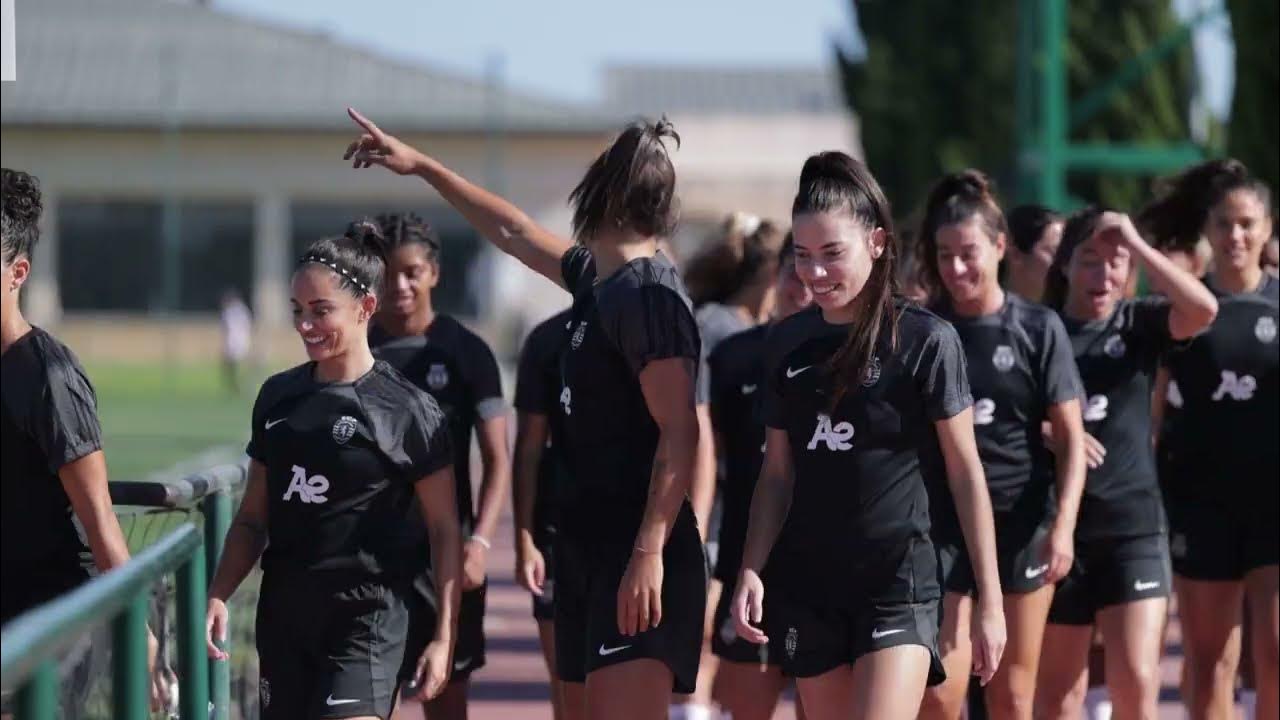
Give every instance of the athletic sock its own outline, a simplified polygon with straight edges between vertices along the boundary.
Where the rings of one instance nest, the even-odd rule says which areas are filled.
[[[669,707],[669,720],[714,720],[712,712],[712,708],[701,704],[693,703],[685,704],[674,704]]]
[[[1247,720],[1254,720],[1256,717],[1257,696],[1256,691],[1247,689],[1242,689],[1239,694],[1239,702],[1243,709],[1243,717]]]
[[[1084,717],[1088,720],[1110,720],[1112,716],[1112,706],[1107,689],[1103,687],[1094,687],[1087,691],[1084,702]]]

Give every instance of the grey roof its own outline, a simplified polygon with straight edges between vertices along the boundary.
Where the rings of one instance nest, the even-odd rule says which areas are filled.
[[[352,104],[386,127],[397,130],[465,131],[485,127],[498,97],[505,127],[513,131],[550,132],[600,132],[617,128],[617,120],[587,108],[513,92],[491,92],[483,81],[381,57],[319,34],[271,26],[194,3],[163,0],[18,0],[15,7],[17,79],[0,87],[0,120],[7,125],[21,124],[153,127],[175,122],[185,126],[227,128],[334,129],[350,127],[343,108]]]
[[[648,114],[669,113],[764,115],[790,113],[822,114],[844,112],[846,107],[834,68],[714,68],[703,66],[622,66],[609,67],[605,74],[606,106],[619,112]]]

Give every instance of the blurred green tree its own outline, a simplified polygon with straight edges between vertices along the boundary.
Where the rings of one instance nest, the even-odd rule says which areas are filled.
[[[1268,182],[1274,190],[1280,187],[1280,149],[1276,148],[1280,128],[1280,5],[1274,0],[1227,0],[1232,25],[1236,56],[1236,74],[1234,95],[1228,131],[1228,153],[1245,163],[1255,174]]]
[[[902,215],[912,212],[923,199],[930,183],[941,174],[971,165],[992,174],[1011,197],[1015,150],[1014,73],[1016,62],[1017,3],[1013,0],[971,3],[940,3],[929,0],[852,0],[867,52],[856,58],[840,47],[835,49],[848,104],[858,115],[867,160]],[[1069,96],[1077,99],[1179,26],[1168,0],[1070,0],[1067,55]],[[1109,142],[1185,142],[1189,137],[1189,109],[1195,81],[1191,49],[1186,43],[1121,92],[1071,134],[1072,141]],[[1070,192],[1080,200],[1129,209],[1145,198],[1150,178],[1080,172],[1069,177]]]

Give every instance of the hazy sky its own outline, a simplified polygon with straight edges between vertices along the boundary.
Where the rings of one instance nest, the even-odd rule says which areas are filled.
[[[388,55],[481,75],[491,57],[502,54],[507,81],[515,86],[566,99],[587,101],[598,96],[598,71],[609,62],[694,63],[733,66],[813,66],[830,62],[834,41],[855,49],[860,46],[848,0],[510,0],[211,0],[216,7],[281,24],[326,32],[349,43]],[[1232,78],[1228,22],[1222,19],[1204,26],[1195,38],[1208,105],[1223,113],[1229,104]],[[1221,5],[1222,0],[1172,0],[1179,13],[1190,14],[1200,7]]]

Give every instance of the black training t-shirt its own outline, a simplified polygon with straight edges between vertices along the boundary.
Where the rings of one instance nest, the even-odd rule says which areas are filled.
[[[1063,317],[1086,393],[1083,409],[1085,429],[1106,448],[1107,454],[1101,467],[1089,469],[1077,524],[1076,537],[1084,539],[1137,536],[1162,532],[1166,524],[1154,465],[1150,415],[1154,377],[1161,357],[1173,346],[1169,329],[1170,304],[1166,298],[1152,296],[1120,301],[1108,318],[1086,322]]]
[[[832,358],[847,338],[850,326],[828,324],[816,306],[780,321],[768,341],[763,405],[766,426],[787,431],[794,471],[794,490],[789,513],[771,556],[767,572],[788,586],[840,599],[856,591],[856,563],[929,537],[930,517],[927,486],[944,483],[945,467],[933,422],[954,416],[972,405],[962,346],[952,326],[931,313],[901,300],[896,302],[896,345],[891,344],[892,329],[887,322],[865,376],[852,382],[833,412],[830,408],[833,384],[828,369]]]
[[[452,454],[445,418],[436,401],[383,361],[377,361],[370,371],[354,382],[323,384],[314,380],[314,363],[307,363],[273,376],[263,384],[254,407],[252,433],[246,452],[250,457],[266,466],[269,503],[268,544],[262,563],[264,571],[321,571],[358,581],[369,577],[405,580],[409,554],[421,550],[406,545],[403,524],[408,509],[417,507],[412,489],[417,481],[452,464]]]
[[[567,470],[563,450],[565,433],[563,416],[560,410],[560,357],[570,341],[571,311],[566,310],[537,325],[529,335],[521,351],[518,366],[514,406],[520,411],[545,416],[548,420],[550,434],[539,465],[534,510],[534,531],[536,535],[544,536],[554,533],[557,523],[557,512],[560,489],[564,482],[564,474]]]
[[[421,389],[429,393],[445,413],[452,446],[459,520],[465,538],[473,532],[476,514],[470,470],[472,432],[479,423],[503,413],[506,408],[502,395],[500,372],[494,354],[485,341],[448,315],[437,315],[423,335],[395,337],[373,324],[370,330],[370,343],[375,357],[384,360]]]
[[[96,395],[80,363],[71,350],[37,326],[0,354],[0,379],[2,407],[0,414],[0,490],[2,494],[0,595],[3,599],[3,622],[27,609],[25,600],[39,597],[45,600],[87,578],[88,551],[75,524],[70,501],[57,474],[62,467],[102,448],[102,436],[96,409]],[[49,592],[40,592],[34,585],[48,586]]]
[[[752,497],[761,468],[765,438],[764,425],[759,401],[763,394],[766,340],[770,327],[761,325],[731,336],[720,342],[709,358],[710,386],[710,408],[713,425],[719,437],[724,465],[720,486],[723,507],[715,578],[725,582],[734,582],[741,565]]]
[[[1211,278],[1206,282],[1219,300],[1219,311],[1213,323],[1201,334],[1170,352],[1166,359],[1182,402],[1170,440],[1177,445],[1170,449],[1178,461],[1169,479],[1170,489],[1182,496],[1232,500],[1248,506],[1265,501],[1275,507],[1280,471],[1280,372],[1280,344],[1277,340],[1277,310],[1280,280],[1267,274],[1255,291],[1228,295],[1215,288]]]
[[[1083,389],[1066,330],[1056,312],[1006,292],[1004,305],[994,314],[978,317],[959,317],[945,301],[934,310],[954,326],[964,347],[969,382],[974,398],[975,435],[997,521],[1020,522],[1034,527],[1053,514],[1054,456],[1043,444],[1041,426],[1051,406],[1082,397]],[[951,540],[959,540],[959,529],[950,492],[935,495],[935,528],[953,533]],[[936,504],[944,501],[947,512]]]
[[[696,384],[700,354],[700,341],[689,298],[674,266],[663,254],[632,260],[607,277],[597,278],[591,252],[577,245],[562,257],[562,275],[574,298],[571,314],[572,327],[561,366],[562,389],[559,398],[567,433],[567,455],[570,460],[570,480],[561,514],[563,534],[598,544],[615,545],[632,543],[643,516],[660,432],[648,410],[639,381],[640,372],[652,361],[674,358],[689,359]],[[694,392],[688,400],[693,408]]]

